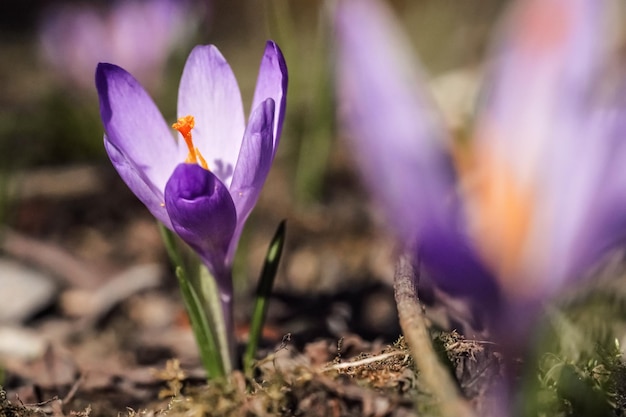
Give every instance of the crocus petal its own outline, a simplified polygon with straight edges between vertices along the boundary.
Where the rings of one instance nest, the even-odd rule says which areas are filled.
[[[561,276],[578,278],[612,249],[626,241],[626,179],[621,173],[626,163],[626,143],[623,139],[626,132],[626,80],[611,79],[611,93],[588,114],[587,132],[579,132],[585,135],[588,146],[581,151],[575,167],[570,170],[574,183],[568,178],[563,181],[571,187],[567,187],[573,194],[554,209],[563,212],[572,204],[576,204],[575,211],[580,213],[577,223],[567,228],[561,226],[556,231],[557,236],[553,240],[566,249],[565,270]],[[571,243],[567,245],[563,241],[565,237],[565,230],[573,230],[570,234]],[[583,178],[581,171],[586,174]]]
[[[189,115],[195,116],[195,127],[193,131],[194,142],[208,163],[211,170],[225,185],[229,186],[240,149],[245,127],[243,108],[239,87],[230,66],[216,47],[212,45],[196,46],[188,57],[181,79],[178,98],[178,117]],[[181,153],[186,156],[187,149],[183,141],[180,141]]]
[[[563,135],[555,135],[560,123],[571,121],[562,118],[577,114],[588,99],[605,52],[606,32],[601,29],[606,22],[602,18],[609,2],[590,0],[532,0],[517,3],[504,23],[494,51],[494,57],[482,113],[479,119],[478,146],[485,146],[499,158],[503,158],[524,181],[537,173],[536,167],[543,162],[540,158],[550,159],[553,155],[552,149],[561,147],[572,139]]]
[[[125,183],[156,218],[168,228],[173,231],[169,216],[163,204],[164,200],[164,194],[162,189],[157,189],[155,185],[145,177],[145,171],[135,165],[133,161],[128,159],[117,147],[111,143],[105,135],[104,140],[105,149],[112,163]]]
[[[397,31],[397,24],[383,4],[372,1],[348,1],[339,2],[337,18],[338,46],[338,78],[340,117],[348,131],[363,175],[376,200],[382,203],[391,224],[405,242],[414,242],[415,235],[423,225],[439,217],[445,200],[451,197],[455,181],[453,170],[444,143],[447,138],[431,101],[424,90],[417,63],[410,60],[410,50],[404,37]]]
[[[245,133],[241,149],[233,177],[230,192],[237,211],[237,227],[230,246],[228,259],[232,259],[235,250],[244,225],[258,198],[259,194],[269,172],[274,155],[273,140],[273,132],[275,109],[274,99],[268,98],[257,107],[252,114]]]
[[[170,175],[177,163],[177,146],[162,116],[154,103],[142,87],[128,72],[112,64],[99,64],[96,71],[96,84],[100,101],[100,111],[106,135],[107,150],[120,174],[132,190],[159,220],[168,224],[156,201],[164,189]],[[146,191],[152,190],[153,194]]]
[[[492,273],[483,262],[466,235],[453,228],[443,225],[431,224],[424,227],[420,241],[419,252],[419,257],[432,280],[436,282],[438,287],[452,295],[470,296],[472,300],[486,315],[486,319],[493,320],[488,315],[496,311],[501,307],[501,295],[497,282]]]
[[[594,95],[607,55],[606,13],[609,3],[590,0],[532,0],[517,3],[504,23],[497,43],[482,110],[479,116],[474,144],[476,162],[479,167],[476,184],[488,192],[484,200],[477,203],[476,235],[492,241],[483,243],[490,258],[512,260],[499,271],[504,291],[517,298],[551,294],[571,276],[573,262],[582,255],[574,250],[581,228],[587,221],[597,178],[602,169],[602,160],[595,157],[604,152],[596,146],[602,140],[592,122],[596,99]]]
[[[340,115],[352,139],[359,167],[376,201],[382,205],[389,222],[407,246],[418,250],[433,279],[450,291],[492,300],[496,293],[492,278],[473,249],[466,235],[456,197],[456,176],[444,143],[448,138],[432,103],[424,89],[425,83],[420,75],[419,64],[410,60],[411,54],[407,41],[397,29],[398,24],[382,3],[366,0],[347,0],[339,3],[337,18],[338,48],[338,78]],[[453,256],[454,262],[446,261]]]
[[[551,139],[545,146],[546,159],[551,160],[536,172],[545,212],[528,245],[536,247],[532,253],[537,259],[536,263],[552,278],[544,283],[545,292],[554,292],[568,280],[583,277],[589,269],[618,244],[625,241],[626,186],[621,171],[626,161],[626,148],[623,140],[626,129],[626,84],[619,66],[613,67],[616,50],[612,50],[611,35],[610,2],[577,2],[577,30],[572,30],[566,56],[567,64],[578,70],[568,68],[570,83],[562,88],[560,101],[556,100],[555,105],[559,110],[554,117]],[[541,235],[547,224],[553,225],[549,236]],[[573,7],[567,4],[562,7]]]
[[[44,57],[62,77],[76,83],[79,87],[93,89],[93,68],[101,61],[116,62],[111,55],[111,48],[108,42],[109,31],[101,16],[90,8],[65,5],[46,11],[42,20],[43,24],[40,30],[40,40]],[[69,61],[73,65],[66,65]]]
[[[109,29],[109,35],[106,41],[111,44],[114,55],[111,59],[123,66],[130,72],[143,79],[150,79],[150,85],[154,85],[162,75],[162,70],[167,58],[170,54],[172,47],[182,40],[186,34],[185,27],[193,26],[194,20],[190,15],[188,2],[173,0],[152,0],[147,2],[141,1],[133,1],[121,2],[112,10],[108,19]]]
[[[98,5],[89,2],[58,4],[52,5],[43,16],[40,31],[40,40],[46,60],[53,65],[61,77],[81,87],[93,89],[93,70],[99,62],[113,62],[121,66],[141,80],[144,86],[152,89],[161,81],[163,66],[173,47],[188,37],[197,19],[191,16],[189,2],[185,0],[159,0],[141,1],[131,0],[127,1],[113,1]]]
[[[195,164],[182,163],[176,167],[165,187],[165,206],[170,217],[175,232],[200,255],[212,274],[216,277],[221,286],[229,283],[222,281],[230,279],[224,260],[235,229],[237,218],[236,210],[229,192],[223,183],[211,172]]]
[[[276,151],[281,135],[286,105],[288,74],[286,64],[280,48],[272,41],[268,41],[265,50],[264,55],[261,62],[253,100],[251,111],[253,111],[264,101],[268,98],[272,98],[276,104],[276,110],[274,118],[274,152]]]

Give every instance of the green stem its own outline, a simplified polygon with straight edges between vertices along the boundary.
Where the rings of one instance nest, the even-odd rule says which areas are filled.
[[[198,287],[201,293],[205,308],[205,312],[213,331],[213,335],[217,343],[217,346],[225,374],[229,374],[232,370],[232,365],[234,357],[234,346],[232,300],[232,289],[220,289],[215,278],[206,267],[201,266]]]
[[[243,361],[244,369],[246,375],[252,375],[252,368],[266,317],[269,300],[280,259],[285,238],[285,221],[283,220],[280,224],[269,246],[265,261],[258,284],[256,292],[256,296],[251,322],[249,339]]]
[[[187,278],[183,268],[177,267],[176,272],[184,302],[188,313],[192,329],[194,333],[199,349],[201,360],[208,375],[208,379],[224,378],[226,374],[222,360],[221,353],[217,346],[216,339],[213,333],[207,316],[202,306],[202,301]]]
[[[211,275],[207,277],[200,273],[207,268],[198,269],[193,267],[195,274],[190,275],[186,272],[190,269],[179,248],[174,234],[159,223],[161,234],[171,261],[176,265],[176,273],[184,302],[199,350],[200,357],[209,379],[224,378],[230,370],[230,358],[225,362],[220,347],[220,339],[215,333],[220,331],[216,327],[216,317],[212,312],[211,303],[207,306],[206,294],[211,292],[211,284],[216,287],[215,281]],[[200,290],[200,295],[196,289]],[[216,289],[213,294],[217,293]]]
[[[178,247],[177,243],[176,238],[173,232],[168,229],[162,224],[158,223],[160,233],[170,259],[175,266],[183,266],[184,264],[183,257]]]

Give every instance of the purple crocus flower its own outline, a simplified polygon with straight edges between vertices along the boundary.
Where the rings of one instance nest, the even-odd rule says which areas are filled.
[[[164,65],[173,48],[189,37],[197,19],[192,12],[190,2],[185,0],[132,0],[113,2],[110,8],[104,9],[86,5],[58,5],[50,9],[44,14],[39,32],[42,56],[65,79],[85,89],[90,89],[93,85],[93,68],[100,62],[116,62],[141,79],[149,86],[154,87],[160,82]]]
[[[424,266],[437,283],[446,290],[472,296],[485,307],[502,308],[512,316],[519,316],[523,307],[537,304],[585,273],[626,237],[626,183],[620,169],[626,162],[626,84],[623,73],[611,61],[607,14],[611,1],[583,0],[526,0],[515,3],[500,27],[487,72],[485,90],[474,122],[472,140],[464,147],[454,144],[431,101],[419,65],[391,13],[378,2],[370,0],[342,0],[338,6],[337,15],[339,104],[343,123],[353,140],[353,147],[367,185],[404,244],[417,250]]]
[[[105,63],[99,64],[96,71],[96,82],[100,103],[101,117],[105,128],[104,144],[110,159],[124,181],[157,219],[176,233],[196,251],[217,281],[228,327],[230,323],[230,307],[232,295],[231,268],[234,254],[245,222],[256,202],[273,160],[279,143],[284,117],[287,88],[287,69],[281,51],[274,42],[268,41],[262,59],[249,119],[246,125],[239,88],[231,68],[215,46],[198,46],[193,49],[186,63],[179,88],[178,105],[179,120],[174,125],[184,140],[175,140],[168,125],[152,100],[134,77],[120,67]]]

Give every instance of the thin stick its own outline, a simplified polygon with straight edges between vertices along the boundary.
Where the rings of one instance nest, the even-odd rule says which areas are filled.
[[[476,415],[470,405],[462,397],[448,370],[441,364],[434,349],[422,308],[417,297],[416,284],[416,277],[410,256],[403,254],[397,262],[394,279],[394,290],[400,324],[411,353],[422,380],[432,393],[439,401],[441,415],[445,417],[475,417]]]
[[[334,370],[338,370],[351,368],[366,365],[373,363],[382,361],[393,356],[406,355],[406,351],[396,351],[394,352],[389,352],[369,357],[362,359],[349,362],[345,362],[341,363],[333,364],[322,369],[323,372]]]

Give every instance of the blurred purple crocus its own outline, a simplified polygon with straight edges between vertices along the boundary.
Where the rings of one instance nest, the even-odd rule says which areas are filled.
[[[122,66],[139,78],[148,86],[155,87],[162,79],[163,68],[173,48],[188,38],[197,20],[191,10],[191,2],[184,0],[130,0],[126,1],[114,1],[108,10],[86,5],[58,5],[48,10],[43,16],[39,33],[42,56],[62,77],[84,89],[91,89],[93,85],[93,68],[100,62],[115,62]]]
[[[390,11],[374,0],[340,0],[336,20],[338,47],[338,83],[340,112],[367,185],[405,246],[414,248],[433,279],[446,290],[471,296],[486,307],[499,308],[519,316],[523,308],[540,302],[583,275],[626,238],[626,176],[621,173],[626,162],[626,78],[610,53],[609,20],[610,1],[584,0],[525,0],[514,4],[500,27],[488,65],[486,84],[476,116],[469,144],[454,144],[429,96],[420,67]]]
[[[245,222],[257,200],[274,158],[279,143],[284,117],[287,88],[287,69],[281,51],[274,42],[268,41],[261,63],[249,119],[246,125],[239,87],[230,66],[215,46],[196,46],[187,59],[179,87],[178,106],[179,121],[173,125],[185,140],[175,140],[168,125],[152,100],[136,79],[122,68],[108,63],[99,64],[96,71],[96,84],[100,101],[100,109],[105,131],[104,144],[110,159],[124,181],[157,219],[193,248],[217,281],[228,327],[233,324],[229,321],[232,292],[231,268],[234,254]]]

